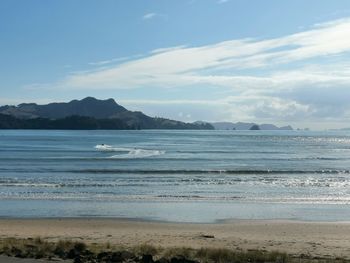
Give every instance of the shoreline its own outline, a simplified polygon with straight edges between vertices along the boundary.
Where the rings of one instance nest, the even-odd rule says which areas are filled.
[[[271,219],[242,219],[240,218],[218,219],[214,221],[202,222],[192,221],[194,222],[187,222],[173,221],[158,219],[141,218],[125,217],[103,216],[78,216],[56,217],[55,216],[49,217],[32,217],[30,216],[26,217],[4,216],[0,216],[0,225],[2,221],[15,221],[19,220],[28,221],[56,221],[54,220],[63,221],[69,220],[80,221],[109,221],[124,222],[147,223],[172,224],[177,225],[223,225],[239,223],[279,223],[306,224],[349,224],[350,227],[350,220],[308,220],[275,218]]]
[[[133,247],[144,244],[167,248],[176,247],[189,247],[197,249],[205,247],[234,249],[239,250],[256,250],[285,252],[292,255],[308,255],[314,257],[339,257],[350,258],[350,222],[318,222],[283,220],[225,220],[225,222],[209,223],[181,223],[165,222],[135,219],[111,218],[0,218],[0,238],[31,238],[40,237],[47,241],[54,242],[61,240],[69,240],[82,241],[88,243],[107,243],[126,248]]]
[[[260,220],[292,220],[318,222],[334,222],[349,221],[350,215],[349,205],[343,204],[305,204],[257,203],[225,202],[200,202],[192,201],[180,202],[136,201],[107,201],[103,202],[89,201],[45,200],[3,200],[0,204],[0,218],[28,218],[32,219],[39,218],[79,218],[83,219],[90,218],[124,218],[130,220],[135,219],[149,221],[183,222],[214,223],[220,223],[230,219],[241,220],[249,219]]]

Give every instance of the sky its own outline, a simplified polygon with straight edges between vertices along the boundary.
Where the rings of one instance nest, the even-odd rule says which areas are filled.
[[[324,129],[350,127],[350,0],[295,0],[291,1],[269,0],[54,0],[0,0],[0,105],[16,105],[23,102],[35,102],[41,104],[57,101],[67,101],[92,96],[101,99],[114,98],[116,102],[131,110],[139,110],[149,115],[169,118],[190,122],[198,120],[209,121],[239,121],[285,125],[289,124],[296,128]]]

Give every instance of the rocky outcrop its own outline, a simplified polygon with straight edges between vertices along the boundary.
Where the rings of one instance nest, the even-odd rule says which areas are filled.
[[[260,130],[260,127],[257,125],[256,124],[252,125],[249,129],[250,130]]]

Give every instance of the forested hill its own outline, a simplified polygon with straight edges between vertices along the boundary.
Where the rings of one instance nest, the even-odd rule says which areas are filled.
[[[77,130],[96,129],[198,129],[214,129],[213,125],[206,123],[187,123],[163,118],[151,117],[144,114],[138,111],[130,111],[118,104],[112,99],[104,100],[100,100],[90,97],[80,100],[76,100],[66,103],[52,103],[45,105],[40,105],[33,103],[24,103],[17,106],[4,106],[0,107],[0,129],[73,129]]]

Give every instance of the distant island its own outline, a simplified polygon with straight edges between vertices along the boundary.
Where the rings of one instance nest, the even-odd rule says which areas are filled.
[[[278,127],[276,125],[270,124],[260,124],[260,125],[255,123],[237,122],[236,123],[230,122],[214,122],[210,124],[212,124],[216,130],[293,130],[293,129],[290,125],[286,126]]]
[[[92,97],[87,97],[81,100],[73,100],[69,102],[51,103],[44,105],[39,105],[35,103],[23,103],[16,106],[8,105],[0,107],[0,129],[47,129],[88,130],[96,130],[101,129],[108,130],[112,130],[165,129],[220,130],[294,130],[291,126],[278,127],[272,124],[262,124],[238,122],[237,123],[227,122],[208,122],[200,121],[189,123],[164,118],[154,117],[150,117],[139,111],[130,111],[120,105],[113,99],[100,100]]]

